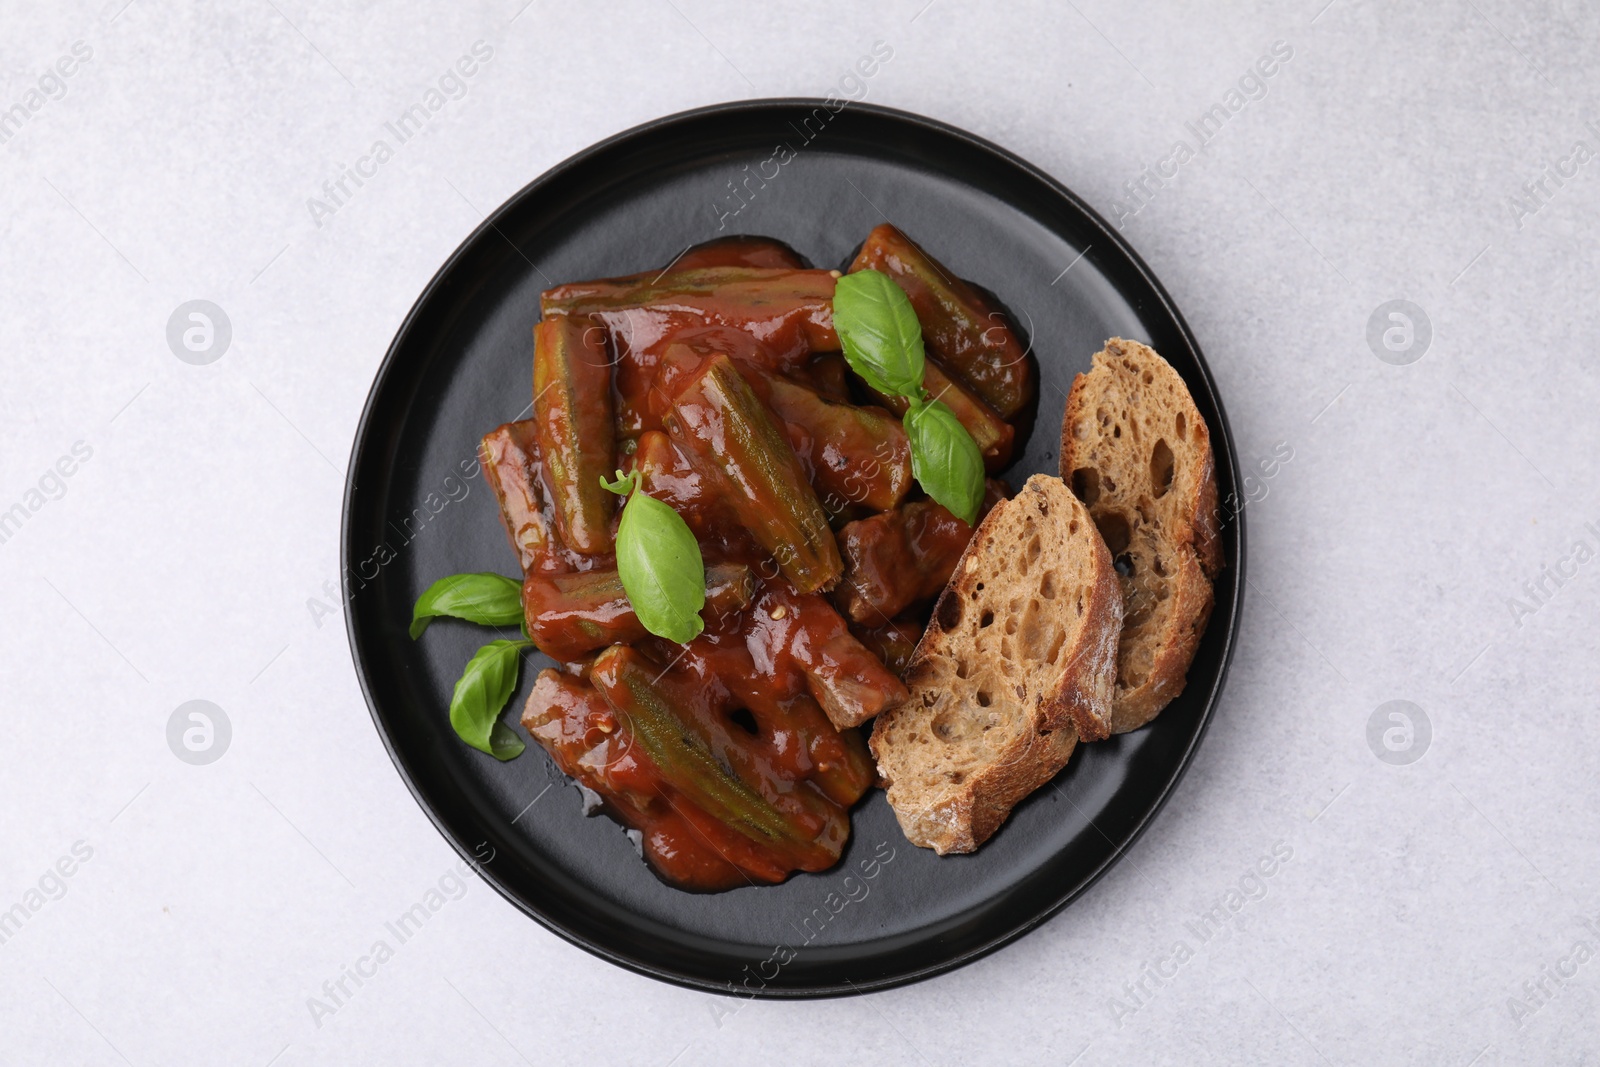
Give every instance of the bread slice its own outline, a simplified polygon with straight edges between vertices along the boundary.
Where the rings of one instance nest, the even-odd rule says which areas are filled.
[[[904,674],[911,698],[877,718],[869,741],[892,806],[909,841],[942,854],[973,851],[994,833],[1019,801],[1053,777],[1068,761],[1082,729],[1095,729],[1109,717],[1123,602],[1112,561],[1085,508],[1059,479],[1037,474],[1014,499],[999,503],[981,524],[960,559]]]
[[[1182,379],[1162,357],[1144,344],[1112,337],[1093,358],[1091,371],[1077,376],[1068,399],[1062,430],[1061,473],[1091,514],[1116,564],[1124,597],[1124,623],[1118,650],[1118,676],[1110,723],[1111,733],[1122,733],[1144,726],[1184,689],[1187,671],[1213,607],[1212,580],[1223,564],[1218,528],[1217,494],[1209,432]]]

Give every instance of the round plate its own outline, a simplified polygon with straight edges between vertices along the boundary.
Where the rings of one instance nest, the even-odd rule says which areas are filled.
[[[552,931],[617,964],[662,979],[715,992],[783,997],[843,995],[919,980],[968,962],[1022,935],[1078,896],[1122,854],[1173,790],[1209,721],[1231,655],[1243,576],[1244,528],[1232,509],[1238,477],[1230,432],[1209,372],[1180,314],[1137,256],[1095,212],[1049,176],[992,144],[927,118],[855,103],[836,112],[816,100],[764,100],[713,107],[654,121],[590,148],[528,185],[490,216],[450,257],[412,308],[381,366],[356,435],[346,490],[342,543],[347,620],[354,660],[379,733],[411,791],[442,833],[505,897]],[[498,424],[525,417],[531,406],[531,334],[544,287],[666,266],[689,245],[736,232],[782,239],[819,267],[843,266],[874,224],[894,221],[956,274],[998,294],[1030,341],[1041,371],[1037,430],[1006,478],[1015,489],[1033,472],[1057,473],[1058,427],[1068,387],[1108,336],[1146,340],[1182,374],[1212,432],[1227,565],[1216,587],[1216,606],[1184,691],[1149,728],[1080,748],[1057,779],[1021,804],[998,833],[975,854],[940,858],[905,841],[881,792],[873,789],[853,813],[853,836],[838,867],[773,886],[694,895],[658,882],[615,822],[584,815],[580,794],[533,742],[521,758],[502,764],[457,740],[446,717],[455,678],[488,633],[467,623],[439,620],[415,643],[406,636],[412,602],[436,578],[458,572],[518,572],[492,494],[474,460],[478,439]],[[525,665],[509,718],[515,723],[542,656]]]

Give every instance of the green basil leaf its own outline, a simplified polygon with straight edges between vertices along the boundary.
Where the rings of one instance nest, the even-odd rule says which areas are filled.
[[[448,576],[435,582],[418,598],[410,627],[411,639],[419,638],[433,617],[447,616],[490,626],[505,626],[519,623],[523,618],[520,582],[494,573],[467,573]]]
[[[910,441],[913,475],[931,498],[968,523],[974,524],[984,493],[984,462],[976,442],[947,405],[937,400],[924,403],[913,403],[902,421]]]
[[[920,398],[925,366],[925,356],[920,324],[905,292],[887,274],[867,268],[838,278],[833,300],[834,322],[846,358],[852,369],[879,393]]]
[[[450,705],[450,721],[457,735],[468,744],[501,760],[511,760],[524,750],[525,744],[517,734],[498,717],[515,689],[520,667],[522,650],[532,646],[530,641],[495,640],[479,649],[465,667],[455,686]]]
[[[699,614],[705,605],[705,570],[699,544],[685,521],[672,507],[636,489],[637,475],[618,472],[614,482],[601,481],[608,490],[627,497],[616,537],[617,568],[626,595],[641,624],[651,633],[679,644],[686,643],[703,631],[704,623]]]
[[[526,746],[520,736],[504,721],[497,719],[491,731],[490,744],[490,754],[502,761],[508,761],[517,757],[525,750]]]

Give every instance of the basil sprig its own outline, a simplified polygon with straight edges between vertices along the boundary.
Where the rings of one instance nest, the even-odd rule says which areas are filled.
[[[616,538],[616,554],[619,577],[634,613],[648,632],[677,643],[687,643],[703,631],[704,623],[699,614],[705,603],[705,568],[699,545],[684,519],[669,505],[637,490],[638,475],[617,471],[615,481],[600,480],[604,488],[626,498]]]
[[[524,628],[524,640],[495,640],[480,648],[465,667],[453,690],[449,711],[450,723],[459,737],[468,744],[503,761],[522,754],[526,743],[499,717],[517,684],[523,650],[532,646]],[[453,617],[488,626],[507,626],[524,623],[519,582],[491,572],[450,575],[433,583],[417,600],[410,628],[410,636],[417,640],[434,617]]]
[[[876,392],[903,397],[909,405],[902,420],[910,443],[913,475],[929,497],[969,524],[975,523],[984,492],[984,465],[978,444],[946,404],[927,397],[922,387],[925,368],[924,345],[916,313],[904,291],[886,274],[869,268],[839,277],[833,300],[834,324],[849,366]]]
[[[412,639],[418,638],[427,627],[432,618],[443,616],[452,617],[488,626],[507,626],[519,624],[523,618],[520,584],[512,579],[494,573],[468,573],[448,576],[435,582],[417,599],[409,632]]]
[[[467,664],[455,686],[449,710],[451,724],[458,736],[468,744],[503,761],[514,758],[525,750],[525,742],[498,716],[516,687],[523,650],[533,645],[529,640],[495,640],[482,647]]]

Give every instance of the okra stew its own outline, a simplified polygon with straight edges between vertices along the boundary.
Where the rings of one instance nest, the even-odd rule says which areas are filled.
[[[656,875],[682,889],[706,891],[780,882],[796,871],[821,871],[836,863],[850,832],[849,812],[876,778],[860,727],[908,695],[899,677],[977,521],[1008,489],[992,477],[1007,466],[1035,401],[1032,357],[999,305],[887,223],[873,230],[846,272],[812,268],[781,242],[746,236],[709,242],[640,275],[559,285],[543,293],[534,340],[533,418],[500,426],[482,438],[481,457],[523,576],[457,575],[439,580],[417,604],[414,635],[436,614],[522,629],[525,640],[491,642],[466,666],[450,708],[461,738],[503,760],[523,751],[522,739],[501,718],[525,651],[534,646],[560,665],[539,673],[520,723],[588,797],[625,828]]]

